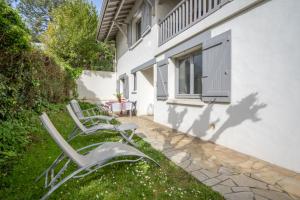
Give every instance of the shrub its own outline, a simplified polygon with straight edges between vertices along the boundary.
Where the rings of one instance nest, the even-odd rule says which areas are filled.
[[[2,52],[13,53],[19,53],[23,51],[24,50],[29,49],[30,45],[30,37],[29,33],[21,19],[21,18],[15,10],[8,6],[4,0],[0,0],[0,51]]]
[[[2,166],[6,165],[8,161],[17,156],[17,154],[23,150],[28,142],[29,142],[28,135],[26,130],[26,126],[25,128],[23,123],[17,120],[9,120],[4,122],[0,123],[1,130],[0,131],[0,166]]]
[[[1,176],[15,159],[25,148],[30,141],[34,128],[33,123],[36,127],[39,123],[32,120],[37,120],[37,113],[48,107],[59,109],[59,107],[48,106],[52,103],[57,103],[65,101],[75,94],[75,81],[73,77],[72,70],[66,70],[52,58],[48,56],[40,50],[35,49],[31,46],[29,33],[17,12],[7,5],[4,0],[0,0],[0,173]]]
[[[51,58],[41,51],[33,48],[30,43],[29,33],[17,12],[10,7],[2,0],[0,0],[0,84],[0,120],[6,120],[15,117],[18,113],[24,109],[34,109],[38,111],[41,106],[47,103],[57,103],[66,101],[67,99],[76,94],[75,87],[75,81],[73,77],[72,70],[66,70],[52,58]]]
[[[0,122],[0,174],[2,175],[8,172],[11,165],[20,153],[25,150],[27,144],[31,141],[30,137],[30,133],[33,133],[38,128],[31,125],[36,123],[37,118],[35,113],[27,111],[23,111],[19,114],[18,118],[12,119],[5,121]]]

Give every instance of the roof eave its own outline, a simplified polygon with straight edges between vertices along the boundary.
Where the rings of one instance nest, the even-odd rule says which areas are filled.
[[[96,39],[97,41],[101,41],[99,38],[100,30],[102,23],[105,11],[109,0],[104,0],[102,6],[101,10],[98,24],[97,29],[97,34]]]

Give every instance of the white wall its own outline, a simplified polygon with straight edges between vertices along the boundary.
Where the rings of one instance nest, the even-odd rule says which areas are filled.
[[[113,95],[116,93],[116,73],[114,72],[96,71],[84,70],[80,77],[77,80],[77,86],[79,97],[79,99],[83,99],[90,102],[94,102],[105,101],[117,98]]]
[[[168,104],[162,101],[155,101],[154,121],[160,123],[206,140],[210,140],[243,153],[251,155],[295,171],[300,172],[300,142],[300,106],[299,102],[300,96],[300,28],[299,24],[300,14],[300,1],[296,0],[283,1],[279,0],[271,0],[258,5],[218,25],[211,28],[212,37],[231,29],[232,37],[232,101],[230,105],[222,104],[206,105],[202,107],[197,107]],[[170,97],[174,97],[174,66],[171,62],[169,66],[169,87]],[[224,7],[225,11],[229,8],[229,4],[233,3],[232,10],[238,4],[255,2],[248,0],[235,0]],[[185,40],[181,36],[170,41],[174,44]],[[202,28],[209,27],[204,20]],[[201,26],[197,24],[198,32],[202,31]],[[161,48],[167,49],[169,44]],[[187,34],[186,38],[191,37]]]
[[[145,70],[137,72],[137,101],[138,99],[137,106],[137,115],[153,115],[154,111],[154,99],[155,95],[154,90],[154,82],[153,77],[154,79],[153,71],[153,67],[149,68]]]
[[[152,20],[152,27],[150,31],[142,40],[137,46],[129,50],[127,44],[127,40],[119,31],[116,38],[117,48],[117,77],[125,73],[129,76],[129,93],[130,91],[129,99],[138,102],[138,115],[144,115],[148,114],[150,104],[153,104],[154,95],[153,87],[152,90],[153,92],[147,92],[146,94],[144,88],[151,88],[148,83],[146,78],[142,72],[137,72],[137,89],[136,93],[132,93],[134,84],[133,75],[131,74],[131,70],[136,67],[154,58],[158,44],[158,27],[156,23],[156,19],[153,15]],[[131,12],[128,17],[129,19],[135,13],[141,3],[141,0],[138,0],[136,4]],[[146,99],[147,103],[140,103],[145,101]]]
[[[130,99],[143,102],[144,98],[142,94],[147,86],[143,82],[143,74],[138,71],[138,89],[137,94],[132,94],[133,88],[133,77],[130,70],[157,56],[157,60],[164,57],[163,52],[199,33],[210,30],[212,37],[231,29],[232,39],[232,101],[230,105],[221,104],[207,105],[200,107],[194,106],[172,105],[162,101],[154,101],[154,120],[160,123],[206,140],[210,140],[243,153],[251,155],[295,171],[300,172],[300,144],[299,146],[300,136],[298,124],[300,124],[300,107],[298,103],[300,98],[300,61],[299,40],[300,30],[299,22],[300,16],[300,1],[296,0],[283,1],[279,0],[264,1],[260,0],[234,0],[226,5],[221,9],[201,21],[163,45],[158,48],[158,29],[155,17],[153,17],[153,26],[150,33],[132,50],[128,50],[126,39],[119,33],[117,37],[118,58],[117,63],[117,76],[125,73],[129,74]],[[170,98],[174,98],[175,78],[175,67],[171,61],[169,65],[169,90]],[[154,70],[154,86],[156,82],[156,64]],[[145,113],[146,107],[140,107],[141,113]]]

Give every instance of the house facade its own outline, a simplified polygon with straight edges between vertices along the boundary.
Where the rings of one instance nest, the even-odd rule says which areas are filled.
[[[153,0],[104,0],[101,12],[97,38],[99,41],[116,40],[116,65],[117,83],[116,90],[129,99],[137,102],[137,115],[153,115],[154,121],[190,135],[213,142],[300,173],[300,126],[300,103],[300,52],[299,48],[300,40],[300,28],[299,24],[300,14],[300,1],[295,0]]]

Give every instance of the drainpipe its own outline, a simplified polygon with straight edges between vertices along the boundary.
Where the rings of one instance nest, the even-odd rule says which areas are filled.
[[[113,65],[113,71],[116,72],[117,72],[117,59],[116,46],[116,40],[114,46],[115,46],[114,51],[114,59],[113,63],[114,67]]]

